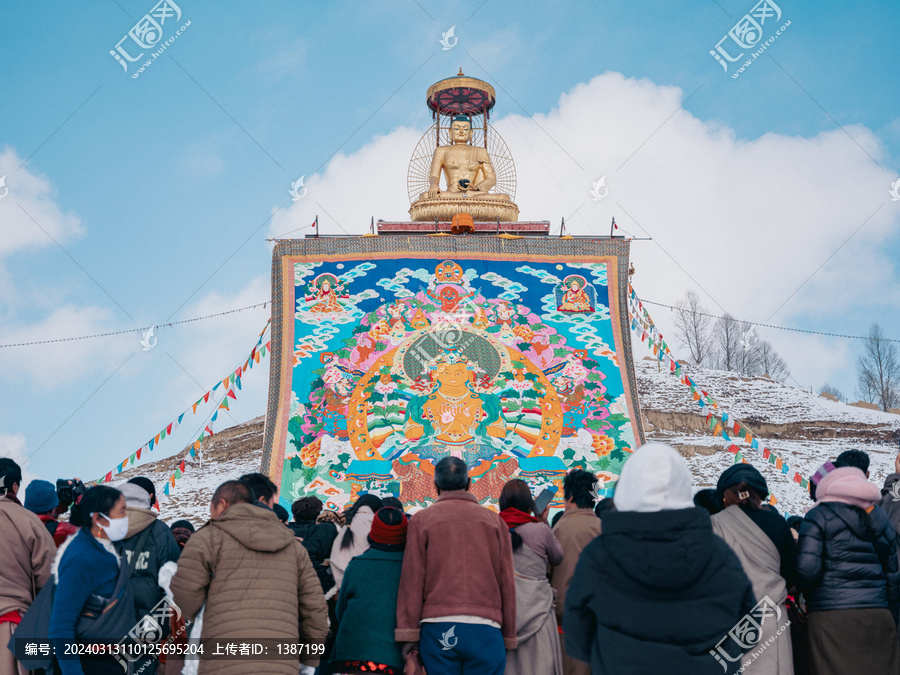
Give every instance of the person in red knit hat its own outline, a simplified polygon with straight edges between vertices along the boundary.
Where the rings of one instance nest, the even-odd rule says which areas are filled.
[[[378,673],[384,675],[403,675],[403,660],[400,645],[394,641],[397,601],[408,523],[407,517],[401,510],[391,507],[384,507],[376,511],[368,537],[369,549],[352,559],[346,569],[339,594],[336,609],[338,625],[330,658],[330,672],[337,674]]]

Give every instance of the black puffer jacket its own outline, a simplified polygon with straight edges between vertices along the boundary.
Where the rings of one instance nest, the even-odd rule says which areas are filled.
[[[331,550],[338,531],[336,526],[331,522],[326,521],[312,526],[307,532],[302,542],[307,551],[322,586],[323,592],[328,592],[336,583],[329,567],[325,562],[330,556]]]
[[[896,486],[900,478],[900,473],[892,473],[886,477],[882,493],[882,499],[880,505],[891,522],[896,533],[898,533],[898,547],[900,547],[900,500],[896,495],[900,494],[900,486]]]
[[[594,675],[630,675],[665,672],[671,675],[720,675],[735,672],[740,665],[739,650],[729,640],[728,633],[755,605],[752,587],[736,555],[721,538],[714,535],[709,514],[700,508],[651,512],[607,512],[602,515],[602,533],[583,549],[566,594],[563,627],[568,655],[591,664]],[[719,643],[735,660],[726,662],[713,656]]]
[[[896,621],[900,600],[900,577],[895,546],[896,535],[888,518],[878,505],[868,514],[860,508],[837,502],[825,502],[809,511],[800,527],[797,553],[798,586],[804,593],[810,611],[818,611],[855,608],[889,608]]]

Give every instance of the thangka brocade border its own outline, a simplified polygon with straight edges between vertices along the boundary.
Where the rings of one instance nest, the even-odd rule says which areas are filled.
[[[608,280],[616,279],[618,292],[609,294],[611,311],[619,320],[612,325],[616,352],[620,357],[619,367],[637,445],[644,444],[644,433],[635,377],[628,310],[628,279],[630,244],[629,240],[614,238],[558,238],[494,236],[460,236],[440,235],[383,235],[375,236],[311,238],[279,241],[273,252],[272,277],[272,315],[269,389],[261,470],[280,486],[283,462],[280,450],[273,459],[273,448],[284,448],[287,433],[294,340],[294,264],[298,262],[333,262],[351,259],[438,258],[465,260],[504,260],[528,262],[561,263],[571,262],[584,263],[607,262],[615,274],[608,275]],[[291,320],[285,325],[286,314]]]

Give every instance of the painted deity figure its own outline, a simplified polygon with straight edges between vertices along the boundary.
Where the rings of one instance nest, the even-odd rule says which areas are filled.
[[[462,301],[475,297],[476,291],[465,292],[468,288],[462,267],[455,262],[447,260],[442,262],[436,266],[434,276],[434,291],[430,288],[425,290],[425,297],[439,304],[443,313],[453,313],[457,311]]]
[[[318,276],[309,285],[308,294],[306,297],[307,302],[315,303],[307,310],[312,313],[324,313],[341,312],[345,310],[338,300],[339,294],[345,288],[334,275],[326,273]]]
[[[404,310],[405,312],[405,306],[398,301],[387,306],[387,311],[389,315],[389,323],[393,326],[398,323],[402,325],[405,321]]]
[[[475,295],[474,291],[467,294],[461,294],[459,290],[452,286],[445,286],[440,289],[436,295],[429,290],[426,290],[426,296],[440,304],[441,310],[446,313],[454,313],[458,308],[460,302]]]
[[[503,324],[511,327],[513,317],[516,315],[516,310],[510,303],[503,301],[496,306],[496,313],[498,320],[498,324]]]
[[[569,276],[564,280],[561,287],[562,291],[562,300],[558,306],[558,311],[569,312],[593,312],[594,308],[592,304],[589,296],[585,289],[586,283],[582,276]]]
[[[506,437],[506,424],[502,416],[498,396],[477,393],[472,387],[476,374],[465,356],[451,354],[439,357],[431,374],[433,382],[431,393],[410,402],[404,424],[404,433],[407,439],[415,442],[414,449],[421,454],[420,448],[437,459],[447,454],[465,455],[468,460],[474,454],[479,457],[489,457],[497,454],[491,443],[490,438],[502,439]],[[485,446],[490,449],[487,453],[477,451],[477,446]]]

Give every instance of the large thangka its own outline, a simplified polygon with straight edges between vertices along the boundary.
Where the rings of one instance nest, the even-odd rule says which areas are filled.
[[[425,236],[358,237],[281,241],[274,252],[272,369],[263,468],[280,486],[283,505],[311,493],[334,509],[366,492],[397,496],[408,505],[425,505],[436,497],[433,484],[434,464],[445,456],[459,456],[470,466],[474,493],[481,501],[495,503],[504,482],[521,475],[538,491],[543,483],[560,484],[566,470],[577,465],[597,473],[607,494],[640,437],[625,302],[628,244],[622,240]]]

